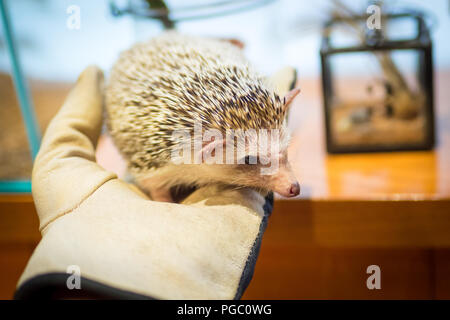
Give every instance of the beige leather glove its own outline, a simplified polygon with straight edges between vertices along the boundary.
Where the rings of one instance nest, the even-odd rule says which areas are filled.
[[[32,179],[32,192],[39,217],[42,239],[33,254],[18,284],[16,298],[50,297],[56,294],[47,292],[52,288],[69,291],[66,287],[67,270],[69,266],[77,266],[81,272],[81,289],[66,292],[61,295],[69,298],[73,292],[82,297],[83,290],[91,290],[86,296],[96,296],[92,291],[96,286],[105,292],[116,292],[108,297],[146,297],[168,299],[231,299],[240,297],[251,279],[261,239],[271,207],[270,201],[266,201],[259,193],[249,189],[234,190],[220,186],[198,189],[180,204],[155,202],[150,200],[133,186],[117,178],[114,173],[106,171],[95,162],[95,146],[101,129],[102,119],[102,72],[95,67],[89,67],[82,73],[63,106],[48,127],[34,165]]]

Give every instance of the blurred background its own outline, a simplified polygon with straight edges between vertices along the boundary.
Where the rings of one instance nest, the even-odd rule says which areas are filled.
[[[73,82],[86,65],[95,63],[107,72],[120,52],[135,43],[157,34],[162,29],[159,21],[144,21],[132,15],[126,15],[116,18],[110,14],[110,1],[20,0],[18,1],[7,1],[10,12],[25,73],[31,78],[53,81]],[[261,72],[270,73],[284,66],[289,65],[297,68],[301,77],[316,76],[320,73],[319,49],[322,25],[330,16],[334,4],[328,0],[318,0],[313,2],[289,0],[263,1],[261,6],[228,15],[205,19],[184,21],[176,24],[177,31],[207,36],[238,38],[246,44],[245,52],[251,62],[255,64]],[[419,8],[430,14],[434,22],[432,35],[435,42],[434,60],[437,68],[450,68],[450,44],[446,40],[450,29],[449,8],[448,0],[421,1],[417,0],[392,0],[387,2],[388,8]],[[80,7],[80,28],[71,30],[67,26],[67,20],[70,15],[67,10],[72,4]],[[185,1],[179,0],[166,0],[167,6],[175,8],[182,6],[214,3],[218,1],[198,0]],[[0,55],[0,71],[8,73],[10,64],[2,41]],[[345,1],[354,11],[365,12],[368,2],[365,0]],[[349,71],[358,71],[362,66],[353,64],[348,66]],[[120,9],[128,4],[128,0],[115,2]],[[212,7],[210,15],[220,11]],[[208,14],[204,9],[201,14]]]
[[[118,8],[138,7],[145,1],[137,0],[95,1],[20,0],[7,2],[23,72],[28,81],[40,126],[43,131],[69,88],[86,65],[97,64],[107,73],[120,52],[130,47],[133,43],[150,38],[163,30],[163,25],[159,20],[143,19],[130,13],[115,18],[111,12],[111,2]],[[231,5],[219,7],[212,6],[194,12],[203,19],[182,20],[176,24],[177,30],[191,34],[240,39],[245,45],[245,52],[251,62],[263,73],[268,75],[285,66],[296,67],[300,79],[319,77],[321,69],[319,53],[323,23],[329,19],[334,6],[331,0],[319,0],[314,2],[289,0],[265,1],[231,1]],[[1,128],[0,179],[26,178],[30,175],[31,163],[28,151],[24,149],[26,138],[10,79],[11,65],[7,52],[4,36],[0,33],[0,74],[2,100],[7,106],[0,110]],[[447,0],[420,1],[393,0],[386,2],[389,9],[417,8],[427,14],[434,42],[433,58],[436,70],[450,69],[450,45],[447,40],[450,28],[449,5]],[[224,1],[193,0],[189,1],[167,0],[168,8],[182,9],[173,11],[176,18],[188,16],[182,8],[220,3]],[[366,60],[350,57],[351,63],[343,62],[338,64],[339,71],[348,74],[363,74],[368,67]],[[369,3],[365,0],[342,2],[356,12],[364,13]],[[72,6],[79,11],[80,23],[75,29],[68,26],[74,13]],[[400,67],[411,68],[411,58],[398,60]],[[408,26],[401,26],[395,30],[401,35],[409,32]],[[223,11],[232,13],[222,16]],[[290,124],[295,128],[297,124]]]
[[[269,75],[286,66],[295,67],[298,75],[297,85],[302,87],[302,95],[296,100],[289,119],[289,127],[293,136],[290,157],[302,184],[302,196],[294,201],[278,199],[263,246],[254,279],[245,298],[285,298],[289,299],[330,298],[450,298],[450,256],[448,248],[450,244],[450,173],[449,96],[447,92],[450,85],[450,2],[446,0],[397,0],[385,1],[386,10],[413,9],[425,13],[433,44],[434,101],[437,147],[430,151],[342,155],[330,155],[326,152],[320,53],[323,26],[335,8],[332,0],[300,1],[295,0],[251,1],[229,1],[228,7],[218,6],[225,1],[203,0],[165,0],[173,19],[186,17],[186,7],[209,5],[206,9],[194,11],[202,18],[182,20],[174,25],[177,30],[190,34],[237,39],[243,42],[246,56],[262,73]],[[92,1],[84,0],[6,0],[18,53],[40,130],[44,131],[82,70],[90,64],[96,64],[104,70],[106,76],[120,53],[137,41],[149,39],[164,30],[161,20],[144,19],[132,14],[116,14],[126,8],[141,8],[145,3],[139,0]],[[17,280],[39,238],[36,217],[30,194],[5,193],[0,195],[0,298],[10,298]],[[28,180],[31,174],[32,162],[25,127],[11,76],[12,70],[4,33],[0,29],[0,180]],[[370,69],[366,60],[357,58],[338,62],[334,69],[353,78],[353,82],[340,82],[339,86],[351,93],[357,86],[358,78]],[[108,169],[122,173],[124,167],[107,137],[101,137],[98,159]],[[387,279],[381,291],[368,290],[365,283],[367,265],[379,264]],[[364,15],[370,1],[341,1],[353,11]],[[396,62],[399,69],[407,71],[415,65],[411,59],[399,57]],[[401,36],[408,36],[408,26],[399,26],[395,30]],[[73,23],[74,14],[79,14],[79,23]],[[221,15],[224,8],[231,14]]]

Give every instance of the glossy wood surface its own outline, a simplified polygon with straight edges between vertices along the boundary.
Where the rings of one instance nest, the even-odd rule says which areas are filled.
[[[368,154],[328,155],[325,150],[319,79],[300,79],[302,94],[295,100],[290,117],[289,127],[294,133],[289,155],[302,186],[302,195],[295,199],[277,199],[264,236],[253,280],[244,296],[247,299],[345,299],[349,298],[368,299],[450,298],[450,129],[449,102],[450,73],[441,73],[436,76],[436,118],[438,145],[434,151]],[[0,195],[0,298],[11,298],[18,278],[40,237],[36,212],[30,195]],[[106,168],[123,175],[126,167],[107,136],[101,136],[96,159]],[[382,272],[382,289],[378,291],[368,290],[365,284],[367,278],[366,267],[372,264],[380,265]],[[68,87],[56,87],[44,86],[46,97],[54,96],[58,98],[38,100],[38,109],[44,103],[56,111]]]
[[[292,132],[292,143],[289,150],[289,156],[302,187],[301,198],[330,200],[334,199],[359,200],[417,200],[450,199],[450,92],[448,88],[450,84],[450,72],[441,72],[436,75],[435,85],[437,146],[433,151],[396,152],[329,155],[325,149],[324,123],[319,79],[300,79],[298,84],[302,89],[302,93],[296,98],[292,107],[289,122],[289,126]],[[353,89],[350,84],[348,90]]]

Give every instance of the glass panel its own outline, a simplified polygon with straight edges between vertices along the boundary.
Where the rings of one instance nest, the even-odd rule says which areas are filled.
[[[31,172],[31,156],[26,129],[15,88],[12,81],[13,66],[10,52],[12,52],[11,37],[6,37],[12,33],[12,25],[8,15],[4,15],[2,10],[0,29],[0,133],[0,182],[11,182],[15,180],[25,180],[30,178]],[[8,187],[15,187],[9,183],[8,185],[0,184],[0,191],[8,191]],[[18,55],[11,55],[16,58]]]
[[[409,17],[400,17],[402,18],[397,18],[389,20],[385,25],[385,29],[384,30],[386,38],[393,41],[402,40],[410,40],[415,39],[418,35],[418,24],[416,19]]]
[[[3,70],[0,74],[0,94],[1,98],[0,103],[0,180],[30,179],[31,174],[31,156],[30,152],[24,124],[10,74],[6,73]],[[6,49],[2,46],[1,50],[3,56]]]
[[[361,39],[364,39],[364,33],[363,33],[366,28],[365,21],[354,21],[350,24],[337,23],[332,26],[330,32],[330,43],[331,47],[335,48],[350,47],[360,46],[362,44]]]
[[[15,183],[14,181],[30,180],[31,176],[32,164],[28,131],[33,132],[37,147],[40,133],[36,134],[32,124],[39,123],[39,131],[43,132],[51,119],[59,108],[68,90],[69,85],[57,80],[51,70],[53,65],[41,57],[50,51],[46,40],[52,35],[43,21],[48,22],[52,20],[48,14],[51,8],[48,2],[33,3],[28,1],[22,2],[5,1],[7,12],[9,16],[9,23],[16,51],[15,56],[22,70],[23,82],[28,89],[28,99],[31,104],[29,111],[21,112],[20,100],[13,84],[13,74],[20,74],[15,72],[8,49],[5,29],[0,29],[0,152],[0,191],[25,191],[23,183]],[[26,125],[25,117],[30,122]]]
[[[366,52],[335,54],[330,57],[330,66],[333,74],[332,85],[334,91],[331,101],[330,119],[332,136],[334,143],[341,146],[378,146],[411,145],[423,143],[426,138],[426,102],[424,88],[420,87],[417,74],[418,70],[419,52],[415,50],[398,50],[390,52]]]

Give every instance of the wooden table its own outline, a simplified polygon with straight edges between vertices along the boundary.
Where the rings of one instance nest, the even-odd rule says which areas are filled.
[[[450,72],[436,76],[437,126],[438,145],[434,151],[343,155],[326,155],[319,79],[301,79],[302,94],[296,99],[292,108],[289,125],[294,133],[289,155],[302,187],[301,197],[294,199],[277,199],[264,239],[253,280],[243,298],[295,299],[350,298],[374,299],[425,298],[450,298],[450,125],[449,94]],[[0,298],[11,297],[15,284],[33,248],[39,239],[38,223],[31,195],[2,195],[0,199]],[[118,160],[118,155],[108,139],[101,137],[97,158],[103,166],[120,174],[124,172],[124,164]],[[373,263],[381,267],[381,290],[368,290],[366,286],[366,268]]]
[[[244,298],[254,299],[263,298],[309,299],[336,298],[390,299],[409,298],[450,298],[450,102],[450,73],[441,73],[436,76],[437,142],[435,151],[363,154],[329,155],[325,151],[324,129],[319,80],[299,80],[303,92],[295,101],[291,111],[289,127],[294,131],[289,156],[302,187],[302,193],[298,199],[278,199],[265,234],[254,278]],[[381,267],[382,290],[368,290],[366,286],[367,267],[373,264]]]

